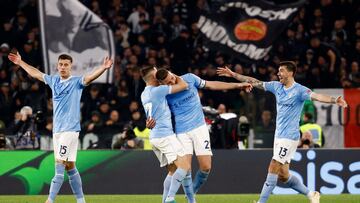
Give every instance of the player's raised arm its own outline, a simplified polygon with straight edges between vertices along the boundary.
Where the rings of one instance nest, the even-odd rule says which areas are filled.
[[[320,94],[313,92],[310,96],[312,100],[321,102],[325,103],[338,104],[336,105],[340,106],[344,108],[347,108],[347,102],[340,96],[336,98],[328,95]]]
[[[112,64],[113,64],[113,60],[108,57],[105,57],[103,64],[99,67],[95,69],[92,73],[85,75],[84,80],[84,85],[88,85],[93,81],[102,75],[107,69],[111,68]]]
[[[259,81],[258,79],[252,77],[246,76],[236,73],[232,71],[226,66],[224,67],[218,67],[217,72],[218,75],[220,76],[231,77],[236,79],[241,82],[245,82],[249,83],[254,87],[258,88],[259,89],[264,89],[263,85],[263,81]]]
[[[205,86],[206,89],[215,90],[221,90],[238,89],[243,89],[247,92],[249,92],[252,90],[253,86],[249,83],[245,82],[241,83],[229,83],[218,81],[206,81]]]
[[[188,88],[188,85],[181,77],[174,75],[176,79],[176,84],[172,85],[171,86],[171,94],[173,94],[184,90]]]
[[[20,54],[17,52],[16,54],[12,53],[11,52],[8,56],[8,59],[14,63],[14,64],[18,65],[26,71],[30,76],[39,80],[43,82],[44,82],[43,75],[45,74],[41,72],[41,71],[34,67],[28,64],[22,60]]]

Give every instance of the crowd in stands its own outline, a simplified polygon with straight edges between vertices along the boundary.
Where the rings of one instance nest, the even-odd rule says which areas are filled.
[[[222,1],[191,0],[79,0],[104,20],[113,30],[115,39],[116,55],[114,66],[114,84],[93,84],[85,89],[82,98],[82,136],[92,133],[98,135],[99,140],[96,144],[101,147],[110,148],[114,143],[123,148],[134,146],[144,146],[144,143],[121,141],[113,141],[113,135],[126,132],[129,126],[134,129],[135,135],[146,134],[145,119],[140,100],[140,95],[145,86],[139,71],[142,66],[151,65],[170,68],[175,74],[193,73],[207,80],[232,81],[216,75],[216,67],[230,65],[235,72],[251,76],[264,81],[277,80],[277,64],[282,60],[295,60],[298,65],[296,81],[310,88],[353,88],[360,87],[360,1],[344,0],[326,0],[308,1],[274,45],[268,56],[255,64],[244,63],[235,57],[214,50],[210,50],[205,46],[204,39],[196,25],[197,19],[201,13],[211,12],[212,7]],[[41,112],[41,129],[45,135],[51,135],[52,119],[52,103],[50,89],[42,83],[31,78],[19,67],[11,63],[7,58],[8,53],[17,51],[21,53],[23,60],[43,71],[37,0],[1,0],[0,6],[0,128],[7,129],[16,124],[21,118],[20,109],[25,106],[30,106],[35,114]],[[216,91],[199,90],[203,106],[217,107],[222,104],[231,112],[246,116],[253,127],[274,132],[275,100],[271,94],[255,90],[249,94],[237,91]]]

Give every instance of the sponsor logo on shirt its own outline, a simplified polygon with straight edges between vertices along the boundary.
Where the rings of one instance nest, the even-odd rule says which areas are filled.
[[[195,92],[191,92],[191,94],[184,98],[178,101],[173,103],[174,104],[170,104],[170,107],[173,108],[177,108],[185,103],[189,102],[192,98],[196,96],[196,93]]]

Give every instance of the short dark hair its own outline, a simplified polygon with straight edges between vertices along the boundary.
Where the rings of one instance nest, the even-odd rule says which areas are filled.
[[[140,69],[140,73],[144,81],[147,81],[148,77],[148,75],[151,71],[155,70],[155,67],[153,66],[146,66],[148,67],[144,67]]]
[[[284,66],[285,66],[287,70],[293,72],[293,76],[295,76],[297,70],[297,66],[295,62],[293,61],[282,61],[281,63],[280,61],[279,67]]]
[[[312,120],[313,119],[313,115],[311,113],[307,112],[306,113],[305,111],[304,116],[308,118],[308,120]]]
[[[61,54],[60,56],[59,54],[58,61],[61,60],[70,60],[71,64],[72,62],[72,57],[69,55],[65,54]]]
[[[156,79],[161,81],[162,80],[163,80],[167,77],[169,72],[168,71],[167,69],[163,68],[159,69],[158,69],[156,73]]]

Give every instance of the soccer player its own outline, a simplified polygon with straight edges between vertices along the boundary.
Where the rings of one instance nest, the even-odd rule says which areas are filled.
[[[53,133],[53,141],[55,160],[55,175],[52,179],[48,198],[46,203],[53,203],[61,187],[64,180],[64,171],[66,170],[69,177],[70,185],[78,203],[85,203],[84,194],[83,194],[81,178],[75,164],[77,153],[78,139],[80,128],[80,100],[83,88],[89,84],[112,66],[113,62],[110,58],[106,57],[102,65],[91,73],[84,76],[71,76],[72,60],[73,60],[71,56],[62,53],[58,58],[57,70],[59,74],[57,75],[48,75],[43,73],[34,67],[23,61],[18,53],[16,54],[10,53],[8,57],[10,61],[24,69],[30,76],[47,84],[52,89],[53,107],[53,118],[54,122]]]
[[[163,202],[168,203],[175,202],[174,197],[190,168],[190,164],[187,163],[184,156],[184,149],[174,133],[171,120],[171,113],[165,96],[185,90],[188,86],[185,81],[178,77],[174,80],[176,80],[174,84],[170,86],[166,85],[160,85],[155,76],[156,72],[157,72],[155,67],[146,67],[141,69],[141,74],[147,85],[141,95],[141,100],[147,117],[154,119],[157,124],[150,132],[150,142],[153,146],[153,150],[160,162],[160,167],[166,166],[169,172],[164,182]]]
[[[210,138],[208,129],[206,125],[201,103],[198,93],[198,88],[206,88],[212,90],[243,89],[247,91],[251,91],[252,87],[250,83],[228,83],[216,81],[206,81],[193,74],[189,73],[180,77],[188,83],[188,89],[179,93],[167,96],[167,100],[172,113],[175,125],[175,131],[178,138],[184,147],[186,156],[187,163],[191,165],[194,150],[197,157],[199,165],[199,169],[197,172],[193,182],[191,175],[191,169],[189,172],[183,182],[184,190],[189,202],[194,202],[194,194],[196,194],[201,186],[206,182],[211,169],[211,161],[212,153],[210,143]],[[165,69],[159,69],[156,75],[157,79],[163,84],[172,85],[170,84],[175,84],[177,76]],[[156,122],[155,127],[158,125]]]
[[[275,95],[277,104],[277,114],[275,135],[273,153],[272,159],[269,165],[267,177],[262,189],[258,203],[265,203],[268,199],[270,194],[273,190],[277,183],[277,181],[281,181],[289,187],[308,197],[311,203],[318,203],[320,200],[320,193],[316,191],[311,191],[293,175],[289,174],[289,170],[290,162],[296,151],[300,136],[299,129],[299,123],[303,105],[305,100],[311,100],[338,105],[345,108],[347,107],[346,101],[340,96],[336,98],[326,95],[316,93],[305,87],[295,82],[294,77],[296,73],[297,65],[292,61],[284,61],[279,64],[279,69],[278,76],[280,81],[263,82],[251,77],[245,76],[235,73],[226,67],[222,68],[218,68],[217,73],[222,76],[232,77],[240,81],[244,81],[252,83],[254,87],[272,92]]]

